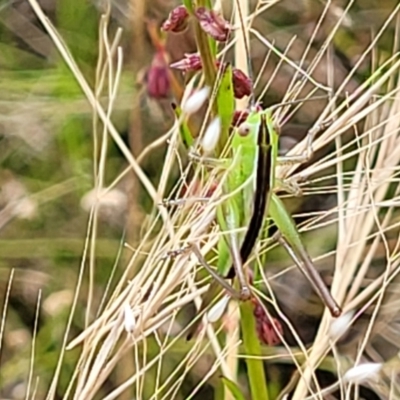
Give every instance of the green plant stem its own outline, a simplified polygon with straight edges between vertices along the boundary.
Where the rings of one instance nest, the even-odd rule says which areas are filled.
[[[269,400],[269,396],[262,358],[262,351],[258,336],[257,337],[255,319],[253,313],[253,306],[251,302],[240,302],[240,319],[243,343],[246,357],[247,373],[248,376],[252,400]]]
[[[207,86],[212,88],[214,85],[216,77],[216,69],[211,50],[209,45],[208,38],[201,28],[199,23],[197,21],[195,24],[195,33],[197,46],[202,62],[204,75]]]
[[[209,38],[205,32],[201,29],[200,25],[196,20],[195,25],[195,34],[197,47],[201,57],[206,84],[211,88],[213,87],[215,82],[216,76],[216,70],[215,61],[209,43]],[[207,3],[203,0],[198,0],[196,4],[198,8],[199,7],[205,7]]]

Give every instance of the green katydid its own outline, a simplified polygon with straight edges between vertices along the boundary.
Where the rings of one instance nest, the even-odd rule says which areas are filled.
[[[318,295],[328,308],[333,316],[339,316],[341,311],[325,285],[322,279],[313,265],[311,259],[304,246],[292,217],[287,212],[282,201],[273,190],[275,186],[275,176],[276,166],[279,161],[278,152],[279,137],[274,127],[272,115],[273,107],[261,112],[256,111],[251,113],[243,124],[234,133],[231,146],[234,153],[241,151],[247,155],[242,157],[246,165],[241,167],[241,180],[246,181],[255,176],[256,182],[253,197],[253,212],[240,251],[242,265],[246,262],[252,251],[258,237],[266,211],[277,227],[281,236],[281,242],[295,262],[310,281]],[[233,277],[236,269],[232,267],[226,276],[229,278]],[[296,157],[290,159],[291,163],[305,158],[301,156],[296,159]]]
[[[252,111],[244,122],[239,127],[234,129],[230,144],[230,163],[234,163],[229,170],[222,190],[227,194],[233,192],[217,209],[217,219],[222,232],[231,232],[223,236],[219,242],[219,252],[217,272],[211,270],[215,279],[204,299],[202,308],[207,306],[214,298],[221,284],[227,289],[226,283],[222,278],[232,278],[237,276],[240,288],[238,293],[233,288],[229,291],[233,296],[242,300],[247,300],[251,295],[250,288],[247,282],[243,268],[249,257],[259,236],[267,211],[269,216],[276,225],[280,232],[280,241],[296,264],[310,281],[318,295],[326,305],[334,317],[339,316],[341,311],[316,270],[301,240],[295,224],[292,218],[288,213],[279,197],[274,193],[275,185],[275,167],[280,160],[278,156],[278,147],[279,137],[274,127],[272,115],[273,107],[263,111]],[[236,230],[248,226],[244,238],[240,238]],[[200,262],[210,271],[209,266],[204,259]],[[296,158],[290,158],[291,162],[296,162]]]

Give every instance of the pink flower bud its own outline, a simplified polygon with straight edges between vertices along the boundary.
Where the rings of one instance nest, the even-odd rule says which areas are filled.
[[[200,7],[194,12],[197,18],[202,29],[209,35],[214,39],[221,42],[226,42],[233,28],[223,17],[215,12],[204,7]]]
[[[176,33],[182,32],[187,28],[189,15],[187,10],[185,6],[181,5],[172,10],[169,15],[167,20],[163,23],[162,28],[164,31],[168,31]]]
[[[198,71],[202,69],[202,63],[199,54],[195,53],[193,54],[185,54],[185,58],[176,62],[171,64],[170,67],[176,69],[186,72],[191,71]]]
[[[163,98],[167,98],[169,94],[170,86],[170,80],[168,68],[164,51],[158,50],[154,56],[146,77],[147,88],[147,92],[150,97],[158,99]]]

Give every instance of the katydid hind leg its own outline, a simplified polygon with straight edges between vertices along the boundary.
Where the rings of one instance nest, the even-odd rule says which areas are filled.
[[[270,204],[270,214],[281,234],[278,239],[296,264],[308,279],[323,302],[328,308],[332,316],[337,317],[341,315],[341,309],[335,301],[315,267],[302,242],[294,221],[288,213],[279,197],[274,194],[273,193]]]
[[[231,242],[231,249],[230,247],[231,253],[233,266],[236,276],[238,280],[240,296],[240,300],[244,301],[249,300],[251,296],[251,292],[250,287],[247,280],[243,262],[241,257],[239,248],[238,243],[236,239],[236,235],[232,234],[235,238]]]
[[[216,282],[226,290],[233,298],[237,299],[241,299],[241,294],[239,293],[222,277],[208,264],[197,245],[193,244],[191,246],[193,252],[196,256],[201,264],[213,278]]]
[[[341,315],[341,309],[333,298],[331,294],[325,284],[315,267],[310,257],[307,252],[302,249],[299,256],[287,240],[283,236],[279,235],[277,239],[279,243],[283,246],[296,265],[307,278],[322,301],[326,306],[329,310],[332,316],[337,317]]]

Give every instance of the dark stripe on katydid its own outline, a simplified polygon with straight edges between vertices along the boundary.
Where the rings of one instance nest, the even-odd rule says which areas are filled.
[[[253,208],[253,213],[248,226],[240,251],[242,265],[244,265],[248,259],[254,247],[257,240],[264,221],[264,218],[268,204],[269,197],[269,192],[271,189],[271,183],[272,147],[271,148],[270,137],[267,126],[265,115],[261,115],[261,121],[259,129],[257,141],[258,147],[258,155],[256,177],[256,185]],[[231,279],[235,277],[235,270],[232,265],[226,277],[226,278]]]

